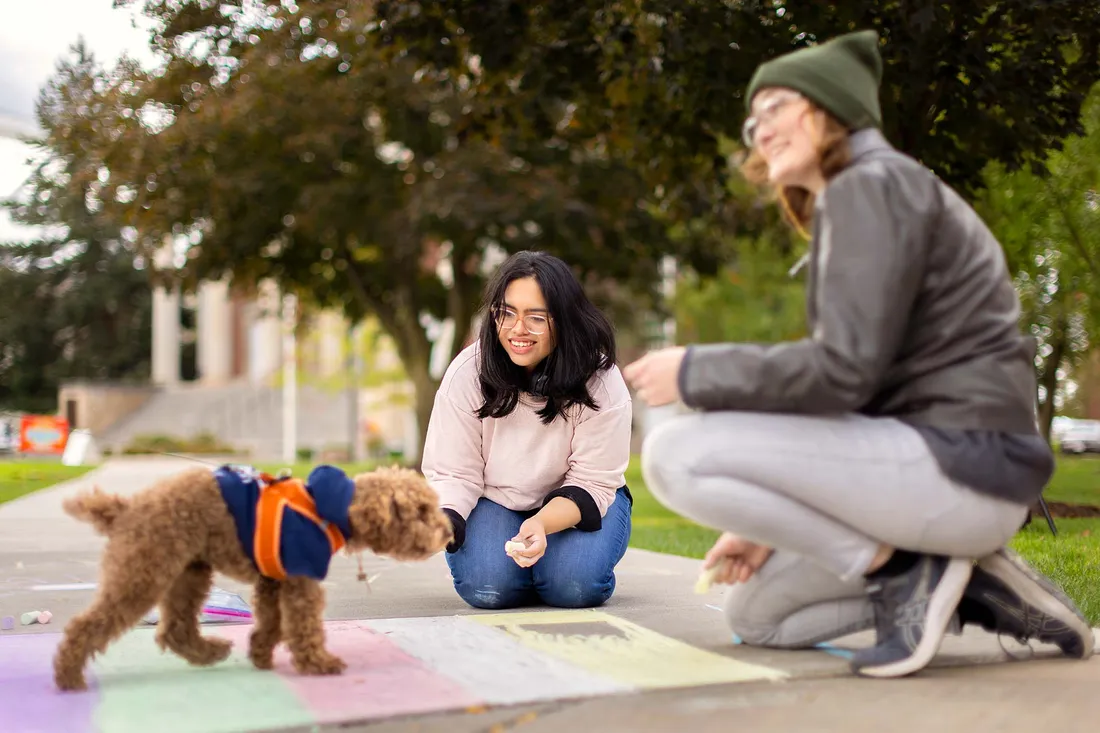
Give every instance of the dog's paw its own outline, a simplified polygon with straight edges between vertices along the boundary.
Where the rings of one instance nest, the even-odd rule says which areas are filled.
[[[271,648],[260,649],[252,648],[249,654],[250,660],[255,668],[262,670],[271,670],[274,666],[273,660],[274,650]]]
[[[79,670],[73,672],[72,671],[55,671],[55,683],[59,690],[68,692],[71,691],[83,691],[87,689],[87,686],[84,674]]]
[[[294,665],[298,672],[305,675],[339,675],[346,669],[346,663],[340,658],[325,652],[317,654],[311,654],[304,658],[294,658]]]
[[[230,656],[232,648],[232,642],[222,638],[185,635],[176,635],[158,630],[156,642],[163,652],[173,652],[192,665],[199,666],[209,666],[222,662]]]
[[[222,662],[230,656],[233,645],[231,641],[220,638],[203,638],[193,651],[193,655],[188,661],[195,665],[202,666],[209,666]]]

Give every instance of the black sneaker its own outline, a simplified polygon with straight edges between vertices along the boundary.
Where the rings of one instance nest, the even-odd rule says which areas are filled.
[[[1050,581],[1032,568],[1021,558],[1005,547],[978,560],[963,600],[972,610],[973,620],[989,632],[1010,634],[1022,644],[1033,638],[1041,642],[1057,645],[1066,656],[1082,659],[1092,656],[1095,642],[1093,632],[1088,622],[1068,597]]]
[[[873,605],[876,623],[876,645],[854,653],[850,664],[852,671],[859,675],[880,678],[904,676],[919,671],[934,658],[971,575],[973,561],[968,558],[950,558],[934,555],[922,555],[910,569],[896,576],[882,578],[868,577],[866,588]]]

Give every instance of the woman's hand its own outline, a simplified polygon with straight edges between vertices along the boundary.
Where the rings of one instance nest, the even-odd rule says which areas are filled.
[[[734,534],[728,532],[721,535],[710,550],[705,555],[703,567],[709,569],[724,560],[728,560],[715,576],[713,583],[730,584],[747,581],[762,567],[772,553],[772,549],[741,538]]]
[[[520,567],[531,567],[544,555],[547,546],[546,529],[541,520],[536,516],[525,520],[511,541],[522,542],[526,547],[522,550],[513,550],[508,553]]]
[[[639,398],[648,405],[656,407],[676,402],[680,399],[678,376],[686,351],[685,347],[672,347],[651,352],[626,367],[623,371],[624,378],[634,387]]]

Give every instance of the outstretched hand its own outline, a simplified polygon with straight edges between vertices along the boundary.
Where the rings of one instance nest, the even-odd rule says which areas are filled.
[[[650,352],[623,369],[624,377],[636,391],[639,398],[648,405],[654,407],[673,403],[681,399],[678,382],[679,372],[686,353],[685,347],[672,347]]]

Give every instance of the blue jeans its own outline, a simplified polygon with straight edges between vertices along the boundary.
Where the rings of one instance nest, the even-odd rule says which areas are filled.
[[[523,521],[535,512],[515,512],[482,497],[467,519],[465,541],[455,553],[445,553],[456,591],[467,604],[480,609],[504,609],[541,604],[565,608],[587,608],[601,605],[612,596],[616,584],[614,569],[625,553],[631,533],[631,502],[626,487],[619,489],[597,532],[584,532],[572,528],[547,536],[547,551],[534,566],[521,568],[504,551],[505,543],[516,535]]]

